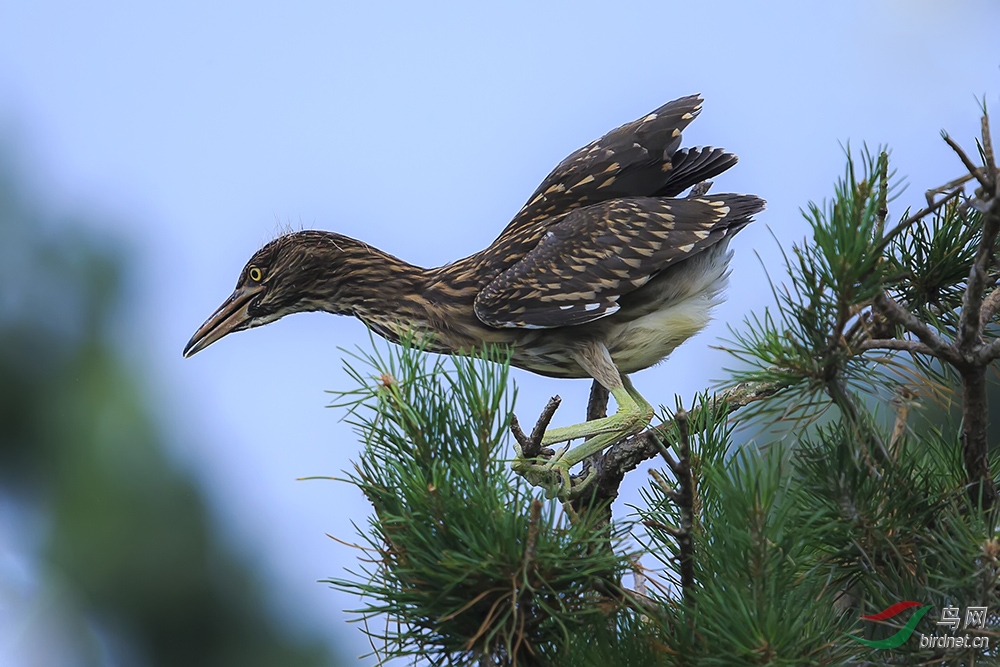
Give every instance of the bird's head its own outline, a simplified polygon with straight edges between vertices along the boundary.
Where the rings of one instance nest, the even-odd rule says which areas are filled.
[[[301,231],[284,235],[272,241],[256,252],[241,271],[234,291],[194,334],[183,350],[184,357],[192,356],[230,333],[268,324],[292,313],[320,310],[343,312],[338,306],[345,257],[358,242],[332,233],[315,231]]]

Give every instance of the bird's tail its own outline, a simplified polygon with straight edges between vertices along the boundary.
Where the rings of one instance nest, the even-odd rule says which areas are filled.
[[[706,194],[701,198],[713,201],[724,201],[729,210],[719,225],[727,230],[727,236],[733,235],[753,221],[752,216],[764,209],[766,205],[766,201],[754,195],[738,194]]]
[[[674,197],[690,187],[719,175],[736,164],[738,160],[737,156],[721,148],[703,147],[697,147],[688,149],[682,149],[673,154],[671,161],[672,166],[668,179],[657,191],[653,196],[662,197]]]

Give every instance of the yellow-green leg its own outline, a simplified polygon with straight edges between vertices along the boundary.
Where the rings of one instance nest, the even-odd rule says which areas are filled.
[[[550,497],[557,493],[564,498],[577,493],[592,481],[592,477],[585,480],[573,488],[570,476],[570,469],[588,457],[625,438],[644,429],[650,422],[654,413],[652,406],[637,392],[628,377],[618,374],[604,345],[587,350],[591,353],[581,358],[582,365],[600,382],[607,387],[617,403],[617,409],[614,415],[571,426],[552,429],[545,432],[541,442],[542,446],[549,446],[582,438],[589,438],[575,448],[566,447],[547,460],[524,460],[518,447],[518,458],[512,466],[515,472],[523,475],[534,484],[547,487]]]

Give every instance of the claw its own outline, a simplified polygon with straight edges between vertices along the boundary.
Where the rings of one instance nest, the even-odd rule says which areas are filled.
[[[576,480],[570,475],[571,464],[564,460],[564,455],[570,450],[569,444],[552,454],[550,449],[548,458],[530,460],[519,456],[511,465],[513,471],[527,479],[529,483],[544,489],[547,498],[552,498],[557,496],[562,500],[570,500],[578,495],[596,479],[597,475],[596,469],[592,467],[588,469],[586,475]]]
[[[625,376],[622,386],[611,390],[620,408],[611,417],[602,417],[575,426],[548,429],[548,424],[559,402],[559,397],[551,398],[529,437],[522,431],[515,418],[511,426],[515,441],[516,460],[512,464],[512,469],[533,485],[544,488],[549,499],[557,495],[564,500],[575,498],[597,478],[597,470],[591,467],[574,480],[569,472],[575,465],[645,427],[653,416],[653,407],[639,395]],[[570,441],[584,439],[583,443],[575,448],[570,448]],[[556,452],[546,446],[567,443]]]

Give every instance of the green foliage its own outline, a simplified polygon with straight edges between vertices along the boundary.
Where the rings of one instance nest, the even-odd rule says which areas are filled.
[[[662,578],[669,584],[659,597],[666,614],[662,630],[669,653],[702,665],[818,665],[842,662],[853,654],[853,648],[829,642],[848,628],[844,615],[835,610],[835,595],[823,574],[816,572],[816,515],[807,508],[808,491],[796,473],[793,456],[780,443],[763,451],[748,445],[729,452],[732,424],[727,424],[722,405],[706,411],[707,397],[702,397],[691,412],[700,418],[691,422],[694,476],[698,489],[692,534],[696,584],[688,599],[678,599],[674,592],[682,588],[679,563],[682,555],[674,535],[683,511],[671,496],[672,487],[659,474],[643,491],[644,507],[636,508],[647,530],[646,550],[663,564]],[[676,442],[676,434],[666,439]]]
[[[821,206],[811,202],[803,213],[812,230],[812,238],[792,245],[791,254],[784,254],[788,281],[780,285],[772,284],[778,311],[765,310],[764,316],[750,316],[742,330],[731,329],[735,341],[729,350],[745,366],[733,372],[733,382],[777,382],[798,388],[796,392],[787,392],[781,401],[769,402],[760,407],[783,409],[786,416],[814,419],[830,404],[820,396],[834,382],[872,393],[887,382],[882,367],[856,354],[850,345],[857,334],[858,314],[870,306],[874,297],[884,289],[890,265],[884,258],[901,229],[885,232],[886,207],[901,189],[889,168],[887,152],[874,156],[864,149],[860,159],[860,172],[849,150],[846,172],[835,186],[835,198]]]
[[[707,530],[706,523],[721,499],[715,495],[716,488],[704,485],[705,477],[719,466],[724,467],[729,455],[734,424],[727,420],[727,410],[724,403],[712,403],[706,393],[696,398],[689,422],[691,437],[691,465],[695,489],[695,501],[703,512],[695,512],[696,529],[699,535]],[[633,508],[655,542],[645,544],[645,550],[665,566],[663,575],[667,585],[674,590],[680,590],[682,585],[677,566],[681,557],[680,548],[671,535],[683,524],[682,508],[668,496],[676,487],[666,481],[659,471],[654,471],[652,483],[641,491],[646,506]],[[667,427],[661,438],[662,443],[679,459],[678,445],[682,436],[671,413],[665,412],[662,418]]]
[[[894,297],[920,314],[922,321],[933,323],[938,330],[954,329],[957,325],[956,315],[960,307],[966,284],[982,234],[982,215],[974,209],[963,209],[961,200],[954,199],[929,217],[909,226],[893,238],[885,256],[886,273],[892,277],[888,285]]]
[[[385,613],[395,622],[380,630],[375,623],[366,623],[366,632],[384,645],[385,656],[422,655],[436,664],[452,661],[473,662],[485,654],[520,665],[555,655],[575,631],[606,618],[597,591],[616,590],[617,575],[628,561],[608,548],[606,533],[589,520],[569,521],[556,502],[539,500],[503,460],[512,406],[507,391],[507,356],[491,350],[470,358],[432,358],[405,341],[401,347],[357,355],[348,369],[359,387],[341,396],[339,405],[349,407],[352,422],[366,447],[350,479],[370,500],[376,512],[363,536],[368,565],[348,579],[330,581],[337,588],[362,594],[367,605],[356,612],[366,619]]]
[[[748,366],[735,377],[748,382],[781,379],[789,387],[754,413],[755,423],[773,428],[784,420],[826,413],[824,422],[796,430],[789,442],[788,494],[801,517],[790,521],[802,549],[797,558],[804,588],[822,592],[804,611],[813,621],[836,607],[856,619],[908,598],[937,608],[919,623],[917,632],[940,633],[934,624],[943,606],[990,606],[995,630],[1000,599],[1000,577],[997,514],[969,501],[960,437],[938,409],[936,422],[916,413],[924,407],[913,397],[954,393],[955,376],[921,353],[901,359],[897,350],[866,349],[866,342],[908,340],[902,328],[893,326],[878,308],[876,296],[883,293],[947,339],[954,339],[970,270],[982,237],[982,215],[953,194],[931,215],[910,217],[908,210],[896,226],[886,229],[887,203],[892,197],[886,154],[876,160],[865,154],[859,181],[849,154],[847,175],[838,185],[835,201],[825,207],[810,205],[806,214],[813,228],[813,241],[794,247],[787,287],[778,288],[778,316],[748,320],[746,331],[735,334],[734,354]],[[866,649],[830,629],[820,633],[840,663],[852,650],[878,665],[909,655],[926,660],[932,654],[913,640],[889,653]],[[936,659],[974,662],[998,655],[995,647],[937,654]],[[883,638],[903,625],[905,618],[881,629],[871,622],[851,633]],[[725,523],[706,532],[723,535]],[[698,623],[711,616],[700,606]],[[991,469],[997,471],[995,448]]]
[[[655,617],[623,609],[587,629],[574,635],[570,643],[554,659],[551,664],[555,667],[655,667],[671,664],[676,657],[668,646],[671,628],[666,618]]]

